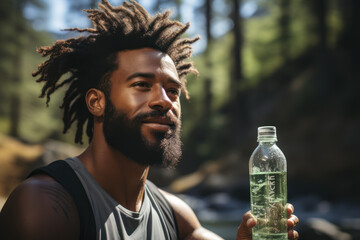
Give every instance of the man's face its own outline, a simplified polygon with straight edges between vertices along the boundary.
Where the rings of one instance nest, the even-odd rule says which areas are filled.
[[[174,166],[178,161],[181,155],[181,150],[180,131],[181,125],[180,118],[181,112],[179,96],[180,96],[182,85],[179,79],[175,65],[169,56],[159,51],[148,48],[132,50],[119,52],[117,57],[118,67],[112,74],[110,79],[111,83],[111,92],[106,101],[106,107],[104,115],[103,132],[106,140],[109,145],[131,159],[143,165],[163,164],[165,166]]]

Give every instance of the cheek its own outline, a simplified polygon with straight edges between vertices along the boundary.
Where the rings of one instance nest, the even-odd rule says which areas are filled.
[[[136,113],[142,110],[145,105],[146,107],[147,100],[148,100],[146,95],[142,94],[132,94],[129,92],[124,92],[113,98],[113,104],[115,105],[116,109],[122,110],[130,116],[128,117],[130,117],[137,114]]]
[[[126,96],[124,100],[126,101],[128,105],[130,105],[133,109],[137,109],[140,108],[145,105],[148,100],[148,98],[146,94],[142,94],[138,93],[139,94],[130,94],[127,96]]]
[[[177,118],[180,118],[181,116],[181,107],[180,102],[177,102],[173,103],[173,108],[172,110],[174,114]]]

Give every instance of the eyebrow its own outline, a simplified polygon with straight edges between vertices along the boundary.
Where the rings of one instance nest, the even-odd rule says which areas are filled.
[[[131,75],[127,77],[126,81],[130,81],[132,79],[137,77],[148,78],[155,78],[155,74],[151,73],[147,73],[137,72],[133,74],[131,74]]]
[[[130,81],[132,79],[139,77],[150,79],[151,79],[155,78],[155,74],[151,73],[137,72],[132,74],[126,78],[126,81]],[[180,86],[182,89],[184,86],[184,84],[180,81],[176,79],[172,78],[169,78],[169,81]]]

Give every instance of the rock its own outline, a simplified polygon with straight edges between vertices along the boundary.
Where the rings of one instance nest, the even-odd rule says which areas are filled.
[[[236,153],[230,153],[222,158],[207,162],[200,166],[198,170],[192,173],[178,178],[174,181],[168,186],[169,190],[175,193],[185,193],[190,191],[193,189],[197,189],[201,192],[195,191],[200,194],[219,192],[217,191],[225,192],[230,192],[234,186],[238,186],[239,181],[242,182],[248,177],[247,162],[245,166],[241,160],[240,162]],[[244,170],[242,169],[246,169],[246,174],[239,174],[239,170]]]
[[[48,139],[44,144],[44,148],[45,150],[43,155],[42,156],[42,160],[43,158],[44,165],[46,165],[56,160],[64,159],[75,156],[79,155],[85,149],[82,147],[74,146],[74,145],[67,143],[51,139]]]
[[[50,163],[56,160],[78,155],[83,149],[74,146],[70,144],[53,140],[48,140],[43,146],[38,144],[25,144],[16,139],[0,134],[0,210],[10,193],[19,185],[33,169],[37,168]]]
[[[351,240],[353,239],[350,234],[341,231],[339,227],[332,223],[324,219],[318,218],[309,218],[304,224],[300,224],[296,229],[298,231],[300,235],[300,239],[309,240]]]
[[[44,148],[40,145],[33,145],[25,144],[13,138],[4,135],[0,135],[0,196],[6,198],[17,185],[24,179],[31,169],[40,166],[41,162],[40,157],[44,152]]]

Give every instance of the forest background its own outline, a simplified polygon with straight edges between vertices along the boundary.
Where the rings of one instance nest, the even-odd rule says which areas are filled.
[[[173,8],[173,18],[192,23],[188,36],[201,35],[201,40],[194,45],[194,61],[200,73],[200,77],[190,76],[188,82],[191,100],[182,99],[184,156],[176,170],[166,171],[154,168],[151,178],[160,185],[174,192],[196,196],[207,196],[226,192],[225,205],[229,206],[231,199],[249,202],[248,160],[256,145],[257,126],[272,125],[277,127],[280,147],[286,155],[288,163],[289,198],[303,207],[302,214],[307,218],[306,211],[321,212],[330,220],[346,227],[349,219],[355,219],[360,227],[359,197],[360,163],[357,148],[360,141],[359,67],[360,19],[360,2],[355,0],[205,0],[198,1],[181,0],[139,0],[152,14],[161,9]],[[42,163],[53,156],[79,151],[86,146],[73,146],[74,132],[62,135],[62,113],[60,109],[63,91],[55,94],[47,109],[44,99],[39,99],[41,84],[36,83],[31,74],[43,60],[35,51],[36,47],[52,44],[55,40],[75,36],[58,28],[85,27],[90,25],[81,9],[95,8],[97,1],[93,0],[63,1],[62,9],[51,0],[6,0],[0,2],[0,174],[2,186],[1,194],[5,199],[10,192],[35,164],[28,159],[42,159]],[[335,210],[338,203],[359,207],[355,211],[339,210],[333,214],[340,216],[338,221],[326,215]],[[64,12],[63,22],[53,22],[60,10]],[[11,170],[10,164],[23,169]],[[123,1],[109,0],[113,4],[119,4]],[[222,206],[219,200],[216,206]]]

